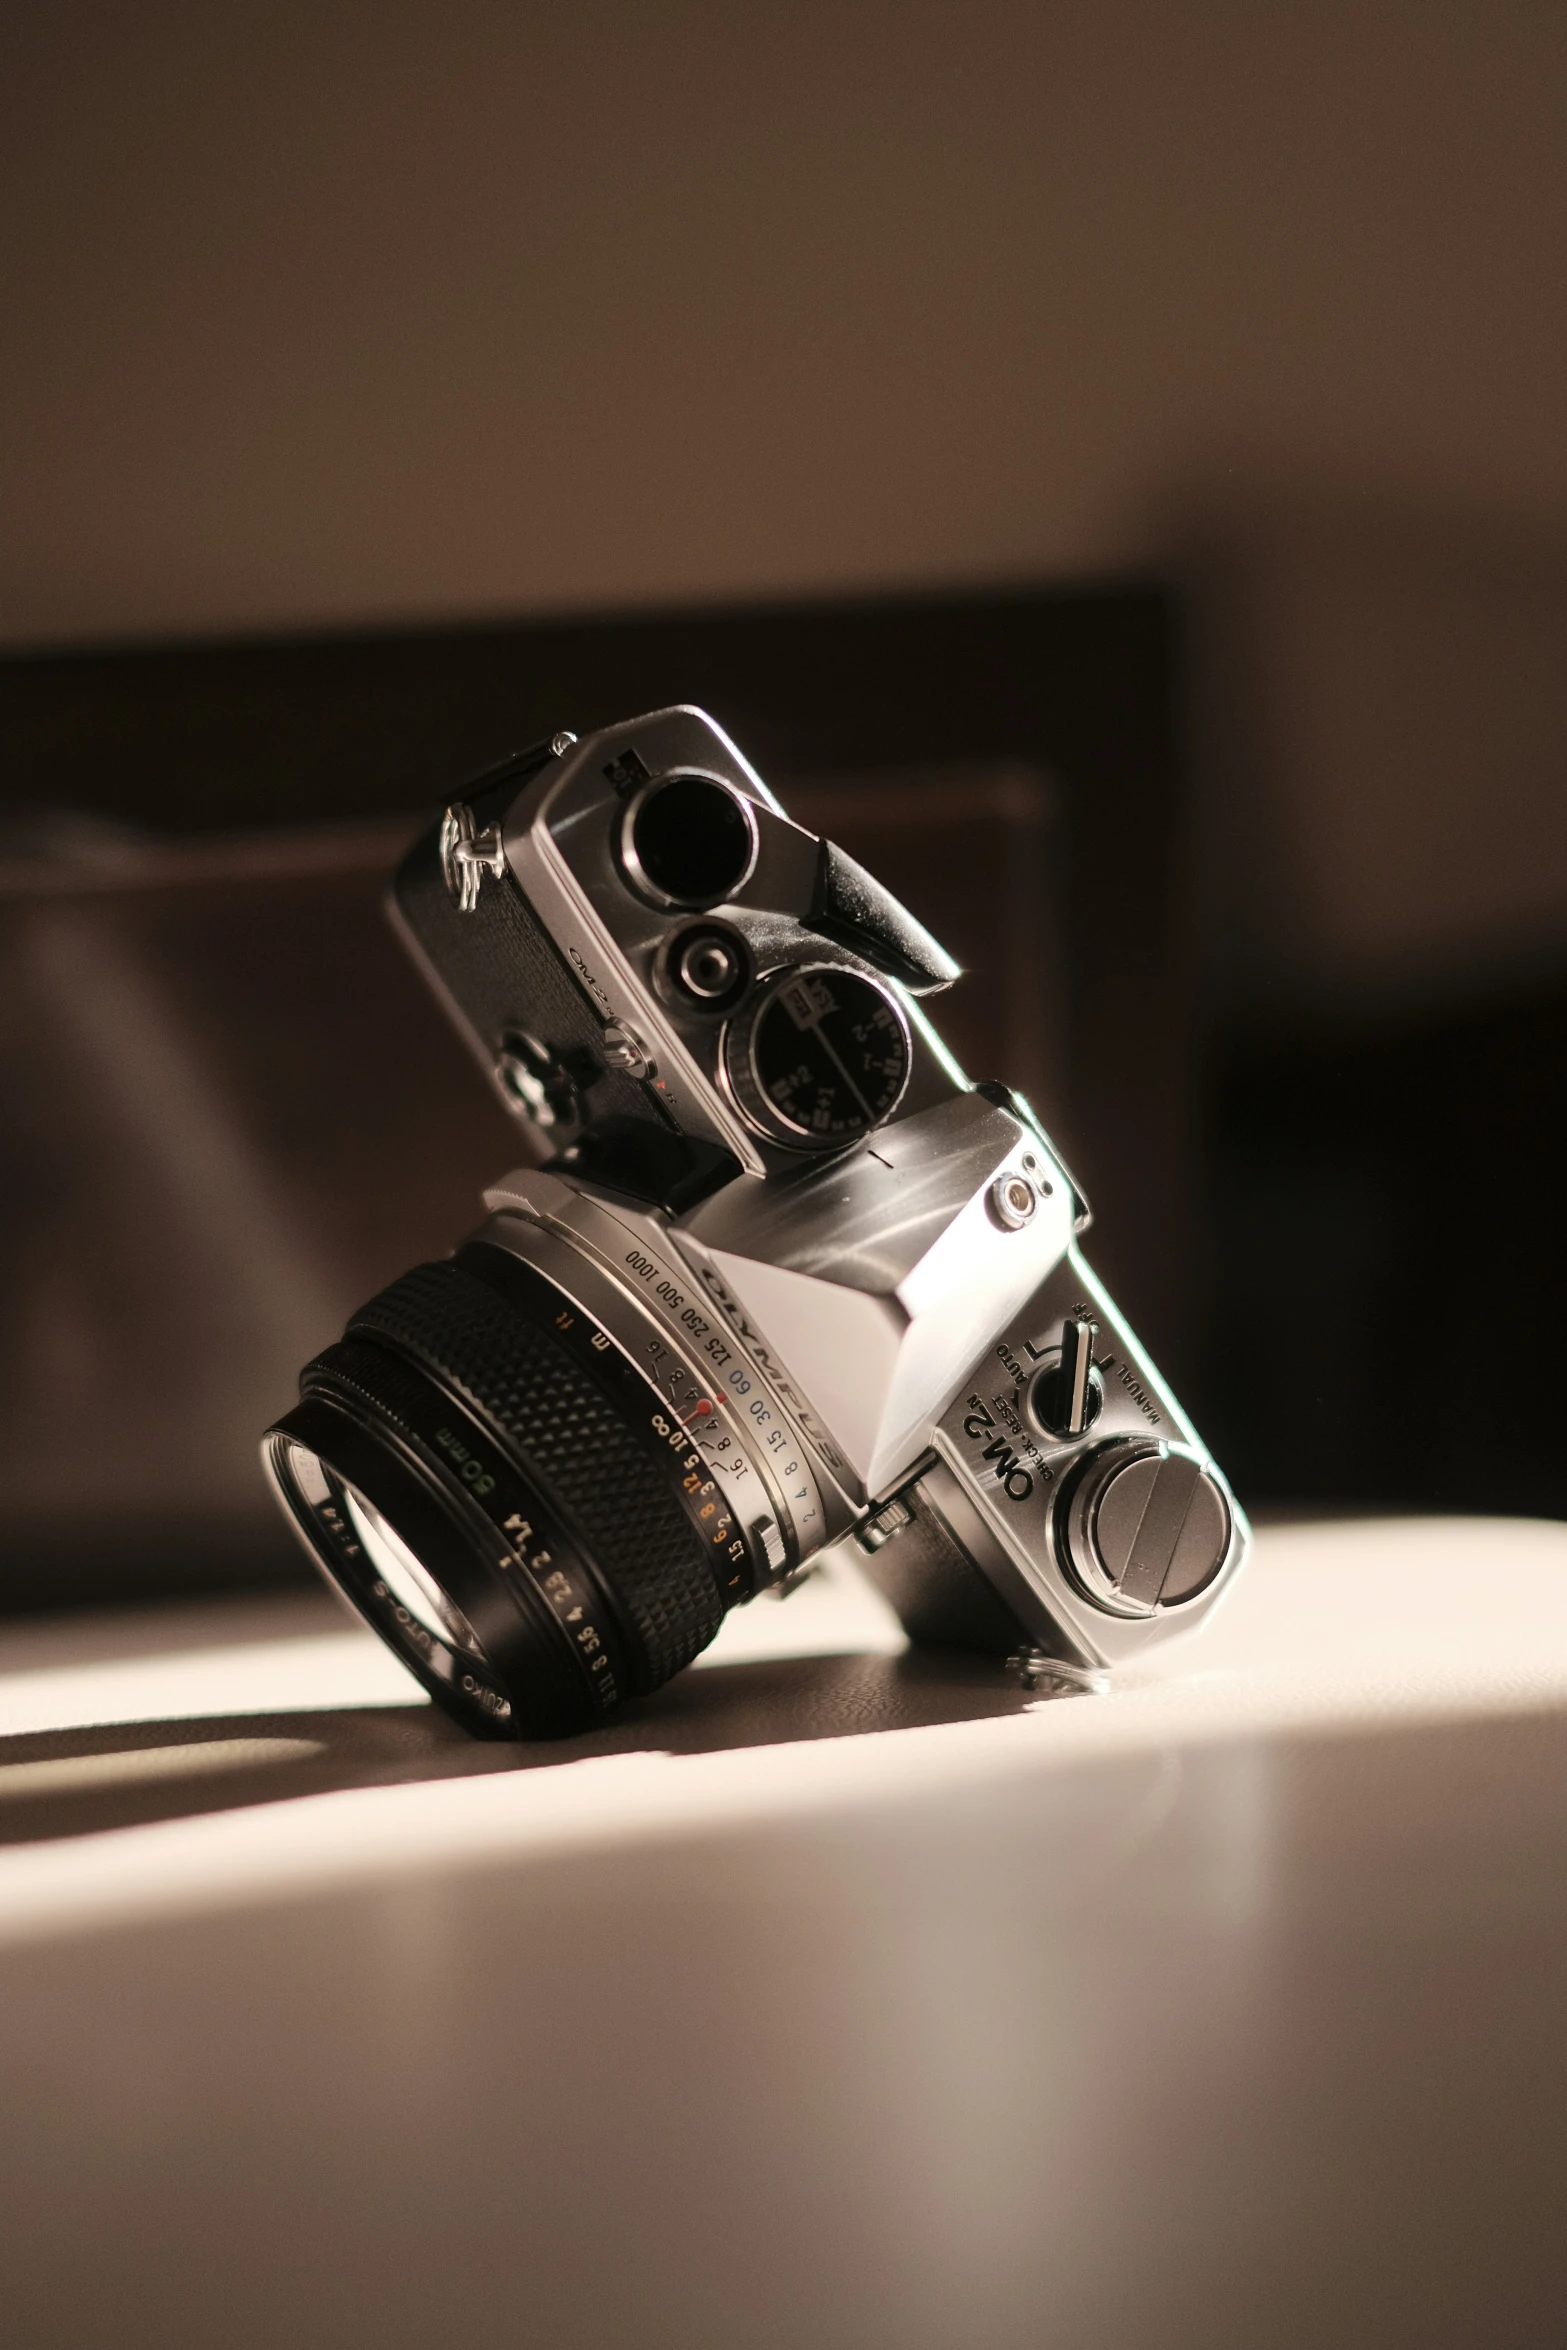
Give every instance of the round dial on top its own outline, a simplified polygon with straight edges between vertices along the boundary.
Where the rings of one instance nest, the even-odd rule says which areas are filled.
[[[760,990],[753,1007],[726,1039],[725,1064],[737,1102],[755,1127],[774,1140],[802,1149],[844,1148],[886,1120],[900,1101],[910,1072],[911,1042],[906,1017],[890,992],[865,975],[835,966],[815,966],[779,971]]]
[[[1230,1552],[1234,1523],[1222,1478],[1210,1462],[1185,1445],[1121,1438],[1108,1441],[1089,1453],[1063,1489],[1058,1508],[1058,1533],[1068,1570],[1088,1598],[1112,1614],[1151,1617],[1195,1599],[1214,1582]]]

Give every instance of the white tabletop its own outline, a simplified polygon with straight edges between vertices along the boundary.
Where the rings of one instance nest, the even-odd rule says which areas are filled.
[[[802,2343],[1247,2345],[1556,2342],[1567,2330],[1559,2203],[1567,2141],[1567,1529],[1526,1522],[1391,1521],[1275,1530],[1207,1630],[1098,1697],[1036,1700],[996,1667],[904,1654],[896,1624],[842,1571],[734,1618],[709,1659],[614,1730],[565,1748],[474,1746],[432,1712],[384,1649],[311,1596],[11,1627],[0,1646],[0,2232],[4,2339],[22,2344]]]

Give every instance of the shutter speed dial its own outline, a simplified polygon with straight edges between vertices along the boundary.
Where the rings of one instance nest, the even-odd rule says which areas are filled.
[[[1126,1439],[1109,1442],[1088,1455],[1062,1497],[1057,1521],[1064,1565],[1088,1598],[1108,1612],[1133,1618],[1161,1614],[1197,1597],[1218,1576],[1230,1548],[1233,1520],[1226,1490],[1210,1464],[1183,1446]]]
[[[862,973],[834,965],[790,967],[773,973],[725,1032],[722,1064],[731,1092],[749,1123],[767,1138],[801,1150],[842,1149],[883,1123],[895,1110],[909,1079],[912,1050],[908,1020],[890,992]]]

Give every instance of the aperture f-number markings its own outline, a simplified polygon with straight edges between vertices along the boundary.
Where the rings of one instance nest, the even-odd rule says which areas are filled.
[[[605,1650],[603,1634],[592,1614],[593,1600],[568,1572],[552,1562],[552,1554],[540,1541],[532,1522],[520,1512],[513,1512],[501,1525],[513,1546],[512,1556],[501,1564],[521,1566],[567,1630],[577,1648],[579,1662],[587,1672],[598,1703],[606,1709],[618,1701],[619,1692],[612,1663]]]
[[[643,1247],[632,1247],[622,1252],[622,1261],[663,1315],[676,1326],[680,1340],[694,1340],[719,1378],[716,1390],[709,1394],[676,1347],[650,1336],[644,1341],[644,1356],[653,1383],[686,1429],[698,1428],[708,1467],[735,1486],[753,1471],[744,1446],[725,1431],[724,1410],[744,1404],[746,1416],[787,1482],[780,1495],[803,1539],[820,1514],[813,1484],[805,1482],[798,1435],[779,1425],[779,1413],[756,1391],[759,1381],[664,1265]],[[731,1556],[743,1556],[743,1544],[736,1544]],[[781,1453],[791,1454],[786,1466],[776,1458]],[[716,1287],[706,1270],[702,1276],[710,1288]]]
[[[730,1564],[741,1565],[746,1555],[744,1539],[736,1531],[730,1507],[720,1494],[704,1457],[691,1444],[685,1429],[654,1413],[651,1423],[653,1429],[677,1454],[677,1467],[682,1470],[681,1489],[687,1500],[689,1512],[714,1547],[721,1550]]]
[[[607,1707],[617,1701],[613,1666],[604,1648],[602,1634],[587,1612],[587,1604],[568,1575],[557,1569],[539,1579],[539,1587],[572,1638],[579,1653],[579,1661],[589,1675],[601,1704]]]

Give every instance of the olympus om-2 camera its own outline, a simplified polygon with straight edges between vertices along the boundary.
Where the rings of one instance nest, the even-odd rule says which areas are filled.
[[[958,972],[931,936],[861,866],[791,820],[723,731],[698,709],[675,707],[579,741],[564,733],[477,779],[407,856],[393,887],[404,936],[516,1114],[548,1136],[554,1155],[504,1178],[485,1196],[489,1219],[446,1261],[420,1266],[386,1288],[302,1374],[300,1402],[266,1437],[265,1460],[281,1502],[317,1562],[437,1699],[475,1733],[532,1738],[577,1732],[668,1679],[707,1646],[730,1608],[796,1577],[847,1537],[915,1639],[1008,1655],[1022,1650],[1090,1674],[1203,1617],[1241,1563],[1249,1534],[1223,1477],[1077,1249],[1087,1208],[1028,1105],[1000,1084],[968,1082],[922,1009]]]

